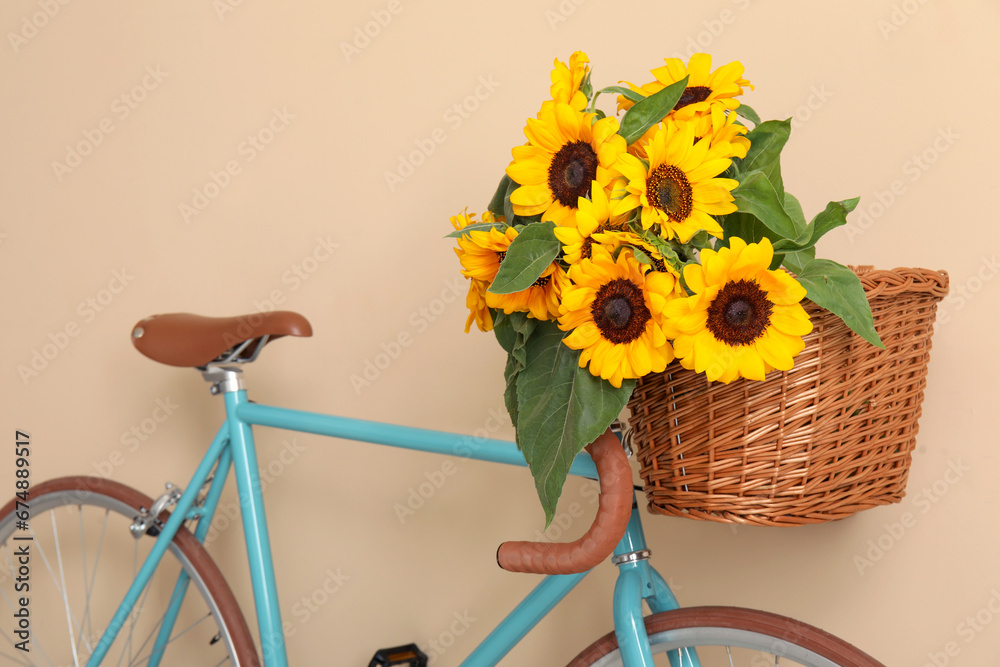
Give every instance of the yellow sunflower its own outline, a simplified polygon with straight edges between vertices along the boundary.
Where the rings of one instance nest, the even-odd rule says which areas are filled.
[[[555,58],[553,69],[550,76],[552,84],[550,88],[551,97],[556,102],[566,103],[575,109],[581,111],[586,107],[588,100],[585,94],[579,90],[589,71],[589,60],[585,52],[577,51],[571,55],[568,66]]]
[[[455,216],[450,217],[450,221],[456,231],[476,222],[475,218],[476,214],[469,214],[467,208],[462,212]]]
[[[705,373],[709,381],[729,382],[739,377],[762,381],[772,369],[787,371],[793,367],[793,359],[804,347],[803,336],[812,330],[812,324],[800,302],[807,292],[788,272],[768,269],[773,257],[773,247],[768,239],[748,245],[738,237],[732,237],[729,248],[702,250],[700,264],[686,265],[683,277],[693,296],[671,301],[665,308],[667,336],[673,340],[673,348],[683,367]]]
[[[745,158],[750,146],[750,140],[744,136],[748,132],[748,128],[737,121],[736,113],[727,113],[719,106],[714,106],[710,113],[700,118],[700,122],[695,125],[695,142],[707,140],[711,144],[719,145],[724,142],[729,144],[729,151],[723,157],[731,157]]]
[[[579,198],[590,195],[592,181],[596,180],[605,188],[612,179],[611,167],[625,150],[625,139],[618,134],[619,125],[615,118],[609,117],[594,121],[595,115],[578,111],[568,104],[550,101],[542,105],[537,118],[529,119],[524,132],[530,143],[512,149],[513,160],[505,171],[520,187],[513,191],[510,198],[514,213],[520,216],[542,215],[542,221],[555,221],[557,225],[572,224]]]
[[[485,332],[493,329],[492,314],[485,301],[485,292],[499,268],[499,263],[507,247],[516,234],[510,235],[502,234],[492,235],[487,232],[472,232],[458,239],[459,245],[455,250],[464,268],[463,273],[471,281],[467,299],[467,306],[470,312],[464,331],[468,334],[474,321],[480,330]],[[467,209],[449,219],[456,231],[476,223],[476,214],[469,214]],[[493,222],[497,219],[488,211],[483,214],[482,222]],[[488,280],[472,278],[469,272],[480,275],[490,275]],[[473,234],[477,235],[473,241]]]
[[[611,217],[610,204],[606,191],[595,180],[591,187],[591,199],[580,198],[575,217],[575,224],[571,226],[556,227],[554,231],[556,237],[563,245],[563,260],[570,265],[577,263],[581,258],[589,259],[595,235],[607,229],[616,229],[624,225],[624,219]]]
[[[663,310],[672,296],[675,280],[671,274],[649,271],[626,250],[619,254],[617,261],[602,246],[594,246],[591,259],[584,259],[570,267],[569,273],[572,283],[563,293],[559,325],[562,330],[571,332],[562,340],[570,349],[581,350],[579,367],[589,366],[590,373],[620,387],[624,379],[641,377],[651,372],[661,372],[674,357],[673,350],[663,330]]]
[[[482,231],[471,231],[458,239],[459,248],[454,248],[463,268],[462,274],[469,278],[480,280],[488,285],[492,283],[509,246],[519,232],[512,227],[507,227],[504,231],[494,228]]]
[[[563,291],[569,282],[566,272],[557,263],[552,263],[531,286],[524,290],[510,294],[496,294],[486,291],[485,296],[485,302],[490,308],[501,309],[507,314],[526,311],[534,318],[540,320],[556,319],[559,315],[559,306]]]
[[[677,121],[671,116],[663,121],[663,125],[670,125],[670,132],[679,132],[682,125],[691,124],[695,143],[706,140],[711,144],[715,144],[718,149],[723,149],[723,142],[728,143],[728,147],[718,152],[718,157],[735,158],[745,158],[750,146],[750,140],[744,136],[748,132],[748,128],[738,122],[736,114],[726,112],[720,105],[716,105],[706,114],[684,121]],[[628,147],[628,153],[643,159],[648,159],[647,147],[655,133],[661,129],[658,125],[650,128],[643,136]]]
[[[473,322],[475,322],[478,328],[483,332],[487,332],[493,330],[493,323],[492,314],[486,302],[485,296],[489,283],[480,280],[472,279],[467,297],[467,306],[470,311],[465,328],[465,332],[469,333]]]
[[[743,78],[744,66],[738,60],[711,71],[711,56],[703,53],[692,54],[687,67],[679,58],[667,58],[663,66],[650,71],[655,80],[640,87],[627,83],[631,89],[647,97],[684,78],[689,77],[685,91],[671,112],[672,116],[679,120],[685,120],[707,112],[715,104],[721,105],[728,110],[735,110],[739,105],[739,101],[733,98],[743,93],[743,85],[753,89],[749,81]],[[634,104],[623,97],[619,97],[619,109],[628,109]]]
[[[641,206],[640,221],[644,229],[656,228],[664,239],[678,238],[684,244],[701,228],[716,237],[722,237],[721,225],[711,216],[728,214],[737,210],[730,191],[738,185],[736,180],[716,177],[730,167],[731,159],[723,156],[730,151],[728,142],[711,143],[706,141],[694,142],[693,125],[689,123],[678,125],[668,123],[660,126],[647,147],[648,163],[632,155],[622,154],[614,167],[624,178],[623,191],[613,210],[617,216]]]

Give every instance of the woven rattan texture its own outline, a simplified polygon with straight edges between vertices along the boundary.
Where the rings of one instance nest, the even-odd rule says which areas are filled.
[[[650,512],[730,523],[783,526],[817,523],[844,518],[865,509],[902,500],[918,426],[937,302],[948,293],[947,273],[905,268],[885,271],[857,268],[885,349],[877,349],[852,332],[839,318],[809,302],[803,302],[815,326],[791,372],[772,372],[763,383],[740,379],[727,384],[708,383],[704,376],[672,364],[663,372],[640,379],[629,404],[637,454]]]

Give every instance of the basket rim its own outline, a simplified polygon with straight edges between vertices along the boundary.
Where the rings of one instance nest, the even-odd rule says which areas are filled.
[[[848,267],[857,274],[865,291],[869,297],[892,296],[907,292],[928,293],[939,299],[945,297],[949,291],[950,278],[946,270],[933,270],[921,268],[899,267],[892,269],[876,269],[871,265],[853,266]]]

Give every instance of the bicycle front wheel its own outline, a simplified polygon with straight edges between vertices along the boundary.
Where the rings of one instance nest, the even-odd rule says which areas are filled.
[[[702,667],[762,667],[771,665],[799,665],[803,667],[884,667],[881,663],[844,641],[808,624],[767,612],[733,607],[691,607],[655,614],[645,617],[646,629],[657,664],[685,667],[695,664],[691,660],[692,649],[696,649]],[[623,665],[615,633],[611,632],[584,650],[570,663],[568,667],[609,667]]]
[[[86,664],[156,539],[149,535],[133,536],[129,527],[141,508],[151,508],[152,500],[140,492],[111,480],[83,476],[54,479],[32,487],[26,508],[13,500],[0,510],[0,592],[11,613],[20,613],[13,635],[3,630],[0,657],[15,664],[80,665]],[[106,665],[216,665],[221,664],[260,665],[252,636],[228,584],[204,548],[189,531],[181,527],[106,656]],[[172,602],[180,599],[178,584],[182,572],[190,581],[170,633],[166,636],[164,619]],[[166,642],[162,650],[153,652],[161,633]]]

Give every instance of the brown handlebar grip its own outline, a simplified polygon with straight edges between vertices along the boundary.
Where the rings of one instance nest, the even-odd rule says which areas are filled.
[[[609,556],[624,534],[630,518],[633,500],[632,471],[625,453],[617,437],[609,429],[587,448],[596,465],[600,482],[599,508],[593,524],[582,537],[572,543],[556,543],[519,541],[501,543],[497,553],[497,561],[501,568],[513,572],[545,574],[570,574],[583,572],[594,567]]]

